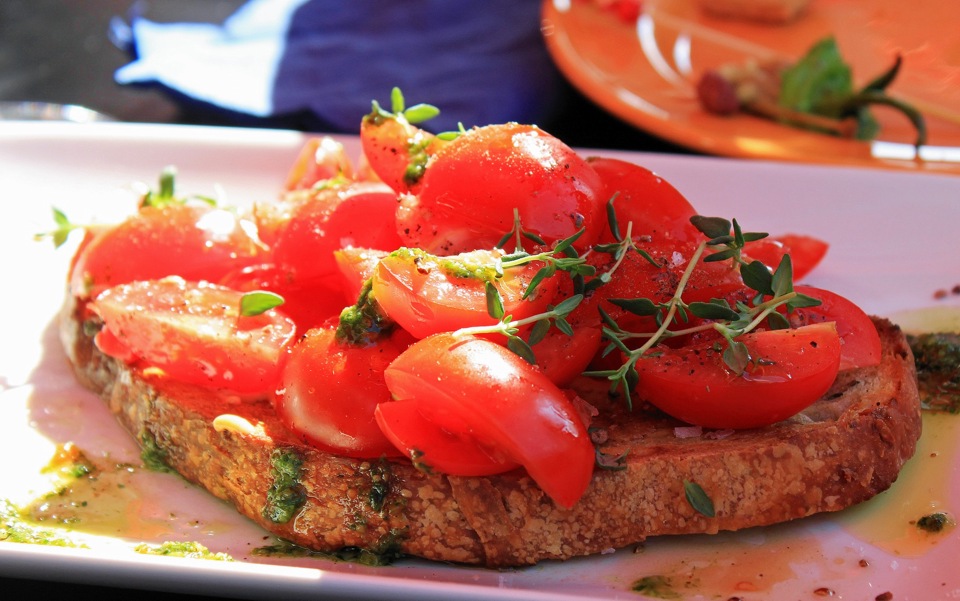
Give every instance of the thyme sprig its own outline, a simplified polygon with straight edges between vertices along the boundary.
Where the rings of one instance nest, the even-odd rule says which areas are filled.
[[[52,240],[55,248],[59,248],[65,244],[68,239],[70,234],[75,230],[83,230],[88,226],[72,223],[65,213],[56,207],[52,209],[55,228],[49,231],[36,233],[33,237],[35,241],[40,241],[48,238]]]
[[[594,251],[609,254],[613,257],[614,263],[610,268],[595,278],[586,283],[585,290],[590,291],[610,282],[614,274],[618,269],[630,251],[636,252],[655,267],[661,266],[648,252],[638,245],[638,242],[649,241],[647,236],[635,238],[632,234],[632,221],[627,223],[625,236],[621,234],[614,206],[615,201],[619,193],[615,193],[608,201],[606,205],[606,211],[609,228],[616,242],[593,246]]]
[[[372,111],[371,115],[381,119],[401,119],[410,124],[415,124],[422,123],[434,118],[440,114],[440,109],[433,105],[421,103],[407,107],[403,93],[399,87],[394,87],[391,91],[391,110],[384,109],[376,100],[372,100]]]
[[[507,348],[531,364],[536,364],[536,358],[532,347],[543,339],[552,325],[568,336],[572,336],[574,332],[567,318],[583,300],[583,295],[576,294],[555,305],[549,305],[547,311],[531,316],[515,320],[512,315],[506,314],[498,291],[492,283],[486,282],[487,306],[489,315],[498,320],[495,324],[462,328],[456,331],[454,335],[501,334],[507,337]],[[518,335],[522,326],[533,324],[529,337],[526,341]]]
[[[665,339],[713,329],[727,342],[722,356],[726,365],[736,374],[742,375],[755,359],[739,337],[755,329],[765,322],[773,329],[789,327],[788,320],[776,310],[782,306],[788,309],[818,305],[819,301],[793,290],[792,260],[785,254],[776,270],[772,272],[760,261],[746,261],[741,253],[747,242],[762,239],[766,233],[744,233],[735,220],[731,222],[721,218],[696,216],[690,221],[709,238],[699,244],[687,265],[671,298],[664,302],[656,302],[648,298],[624,299],[609,299],[611,303],[635,315],[653,317],[658,327],[654,332],[631,332],[623,330],[609,314],[601,309],[604,336],[610,343],[604,353],[620,350],[626,358],[618,369],[589,371],[583,375],[606,378],[611,381],[611,394],[622,388],[628,405],[632,407],[631,394],[640,380],[636,363]],[[744,284],[757,293],[750,304],[738,300],[733,307],[724,299],[688,303],[681,298],[696,266],[700,261],[707,262],[729,260],[740,270]],[[676,331],[669,328],[675,324],[689,321],[689,315],[712,321]],[[626,342],[633,339],[646,339],[638,348],[630,348]],[[723,247],[718,251],[704,255],[709,247]]]
[[[586,258],[580,257],[573,245],[584,234],[585,228],[580,229],[567,238],[559,241],[552,249],[533,253],[526,252],[523,247],[523,239],[527,239],[542,247],[546,247],[547,243],[538,235],[523,228],[519,216],[519,210],[513,209],[514,220],[512,230],[504,235],[496,246],[503,249],[510,240],[514,240],[514,252],[504,255],[498,263],[501,270],[519,266],[535,261],[541,261],[546,264],[535,274],[523,296],[524,299],[533,294],[543,280],[553,277],[559,271],[567,272],[574,281],[574,293],[584,294],[584,278],[595,275],[596,268],[586,263]]]
[[[162,208],[169,205],[184,204],[192,200],[196,200],[214,207],[218,204],[215,198],[203,195],[177,196],[176,191],[176,182],[177,170],[175,166],[169,165],[161,169],[157,189],[148,189],[141,195],[139,208],[150,207]]]

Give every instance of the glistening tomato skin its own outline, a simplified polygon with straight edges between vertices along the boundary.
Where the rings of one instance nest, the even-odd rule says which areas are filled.
[[[157,367],[171,379],[207,388],[229,390],[243,395],[268,396],[275,390],[280,376],[280,356],[294,337],[295,323],[276,309],[257,316],[240,316],[241,292],[207,283],[193,283],[174,276],[165,279],[133,282],[104,291],[90,306],[102,318],[104,325],[96,340],[101,350],[128,362],[134,358],[145,366]]]
[[[582,418],[566,395],[544,375],[501,345],[481,338],[442,333],[421,340],[413,344],[388,367],[384,374],[388,388],[397,400],[417,400],[425,418],[453,434],[482,441],[509,459],[523,466],[529,475],[551,499],[563,507],[571,507],[583,495],[591,479],[595,458],[593,446]]]
[[[813,236],[793,234],[773,235],[755,242],[748,243],[744,250],[745,260],[759,260],[772,269],[776,269],[784,255],[789,254],[792,262],[794,280],[799,281],[812,272],[825,256],[829,248],[828,243]]]
[[[248,292],[261,290],[275,293],[285,299],[281,310],[297,324],[298,332],[305,332],[311,328],[320,326],[331,318],[338,316],[344,307],[356,301],[356,294],[349,298],[342,287],[340,278],[332,277],[320,278],[304,281],[296,280],[291,274],[280,269],[273,262],[248,266],[241,270],[227,275],[217,283],[241,292]]]
[[[428,157],[434,154],[447,143],[434,135],[411,124],[401,117],[388,117],[376,112],[372,112],[363,118],[360,129],[360,137],[363,154],[371,169],[381,181],[398,193],[415,192],[419,187],[422,167],[426,164]]]
[[[338,267],[333,253],[345,247],[363,247],[392,251],[402,245],[395,228],[396,194],[382,183],[357,182],[346,185],[312,191],[306,200],[283,202],[295,204],[281,224],[267,223],[262,218],[258,223],[259,228],[273,232],[271,245],[273,261],[281,271],[288,272],[295,281],[304,282],[338,273]],[[269,213],[261,212],[260,217],[269,217]]]
[[[798,309],[788,314],[788,319],[794,327],[830,321],[834,321],[841,341],[840,370],[879,365],[882,351],[880,337],[872,320],[866,312],[850,300],[834,292],[806,285],[796,285],[794,291],[821,300],[821,305]]]
[[[354,175],[353,165],[346,153],[344,146],[332,138],[325,136],[316,136],[306,140],[297,158],[289,171],[284,186],[285,190],[300,190],[309,189],[322,182],[336,178],[352,179]]]
[[[505,313],[517,320],[544,312],[556,296],[558,284],[555,277],[545,280],[534,293],[523,299],[528,284],[542,265],[535,262],[507,270],[502,278],[490,279],[496,260],[504,254],[497,250],[480,250],[449,257],[437,257],[411,249],[401,249],[380,259],[372,275],[373,294],[380,306],[389,317],[417,338],[466,327],[492,325],[498,321],[489,315],[486,300],[485,283],[489,278],[499,291],[503,301]]]
[[[448,255],[471,250],[492,248],[514,227],[514,210],[518,212],[521,227],[540,236],[548,245],[585,228],[575,247],[584,250],[597,239],[604,221],[602,184],[597,174],[584,159],[558,139],[535,126],[508,123],[471,129],[437,151],[428,163],[416,194],[403,196],[397,214],[398,231],[405,245],[420,248],[435,254]]]
[[[70,276],[71,292],[80,298],[94,298],[105,289],[137,280],[149,280],[174,275],[193,281],[216,281],[228,273],[261,261],[264,251],[252,231],[252,224],[244,222],[229,211],[205,206],[172,204],[161,207],[146,206],[120,224],[100,231],[80,252]]]
[[[689,220],[697,213],[686,198],[667,181],[644,167],[622,160],[604,157],[589,157],[588,162],[598,174],[603,184],[602,200],[607,203],[612,197],[620,235],[625,237],[628,224],[632,222],[632,237],[649,236],[656,240],[665,240],[683,243],[697,243],[703,237]],[[598,242],[605,243],[614,241],[615,237],[607,224]]]
[[[840,340],[833,323],[822,323],[794,329],[754,332],[738,337],[748,348],[754,363],[741,375],[735,374],[724,364],[721,351],[711,342],[675,349],[658,346],[659,354],[640,359],[636,365],[640,377],[634,393],[639,399],[648,401],[669,415],[690,424],[719,429],[745,429],[766,426],[791,417],[823,396],[835,380],[840,364]]]
[[[289,352],[284,364],[281,384],[275,396],[275,408],[282,422],[306,443],[335,454],[361,458],[376,458],[382,456],[399,456],[399,451],[382,433],[373,414],[378,404],[392,400],[383,377],[384,370],[414,339],[400,330],[389,336],[382,336],[376,344],[358,345],[338,340],[335,323],[308,331]]]
[[[383,434],[420,469],[458,476],[486,476],[502,473],[516,469],[518,465],[499,454],[493,449],[485,448],[481,441],[448,432],[424,416],[420,409],[421,402],[413,399],[378,404],[375,411],[376,420]]]

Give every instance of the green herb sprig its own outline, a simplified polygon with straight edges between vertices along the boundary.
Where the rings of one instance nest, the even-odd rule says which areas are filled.
[[[627,332],[606,312],[600,309],[604,324],[603,335],[610,343],[604,352],[621,351],[626,358],[618,369],[588,371],[583,375],[607,378],[611,383],[611,393],[621,390],[632,409],[632,392],[640,381],[636,363],[662,341],[670,337],[686,335],[710,329],[716,330],[727,343],[722,357],[726,365],[736,374],[743,374],[754,360],[745,344],[737,338],[766,322],[773,329],[789,327],[789,322],[776,310],[782,306],[791,309],[818,305],[820,301],[793,291],[792,261],[786,254],[773,274],[761,261],[745,261],[742,251],[747,242],[762,239],[766,233],[744,233],[736,221],[731,222],[721,218],[695,216],[690,222],[709,238],[698,245],[681,277],[672,297],[664,302],[656,302],[648,298],[622,299],[608,299],[611,303],[635,315],[653,317],[658,326],[654,332]],[[708,302],[685,302],[682,296],[696,265],[701,261],[708,262],[729,260],[740,272],[745,285],[757,292],[751,305],[740,301],[733,307],[724,299],[713,299]],[[711,322],[678,330],[670,330],[671,325],[688,322],[691,315]],[[630,348],[626,342],[633,339],[646,339],[638,348]],[[704,257],[706,249],[719,246],[717,251]]]

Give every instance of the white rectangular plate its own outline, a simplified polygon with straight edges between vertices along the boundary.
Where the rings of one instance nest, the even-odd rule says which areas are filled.
[[[631,588],[641,578],[660,574],[670,579],[672,591],[687,599],[813,598],[819,588],[846,599],[872,599],[888,590],[897,601],[960,598],[960,533],[955,526],[942,535],[924,538],[907,522],[935,509],[960,516],[960,416],[926,416],[921,448],[890,491],[854,510],[731,534],[665,538],[602,555],[518,570],[496,571],[405,560],[384,569],[314,558],[262,558],[250,552],[272,540],[226,505],[171,475],[137,472],[120,514],[77,525],[76,533],[90,542],[86,550],[0,542],[0,575],[213,595],[302,599],[392,598],[397,599],[487,599],[638,598]],[[71,248],[57,250],[31,237],[52,227],[51,206],[61,209],[77,223],[111,219],[133,209],[135,181],[153,185],[164,165],[177,166],[179,192],[222,196],[238,205],[275,196],[304,139],[295,132],[118,124],[84,125],[5,123],[0,124],[0,165],[3,211],[0,228],[4,329],[0,351],[1,498],[24,504],[47,492],[50,479],[40,473],[58,443],[72,442],[97,460],[138,464],[138,450],[100,401],[74,381],[54,328]],[[960,312],[960,296],[948,292],[960,282],[960,178],[854,169],[589,150],[641,163],[671,181],[702,214],[737,218],[746,230],[812,234],[830,242],[828,257],[806,282],[847,295],[871,313],[907,320],[920,309]],[[197,541],[236,560],[227,562],[148,556],[132,551],[136,542],[158,543],[167,540]],[[343,138],[356,157],[357,138]]]

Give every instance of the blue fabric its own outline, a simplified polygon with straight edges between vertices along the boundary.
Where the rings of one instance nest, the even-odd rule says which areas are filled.
[[[424,126],[435,131],[507,121],[543,123],[556,111],[562,82],[549,57],[540,34],[540,0],[284,0],[250,0],[221,25],[186,23],[160,24],[134,17],[130,31],[135,60],[116,71],[115,80],[122,84],[159,84],[184,100],[255,119],[295,123],[318,130],[356,132],[373,99],[388,107],[391,87],[399,85],[409,104],[425,102],[439,106],[442,115]]]

